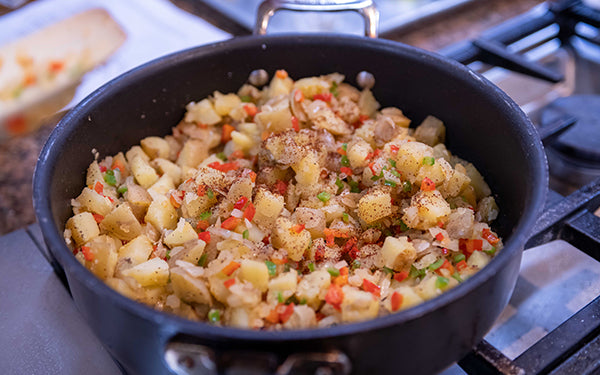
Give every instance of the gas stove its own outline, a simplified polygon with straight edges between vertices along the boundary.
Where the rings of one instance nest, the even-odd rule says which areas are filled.
[[[475,374],[597,374],[600,363],[600,218],[594,214],[600,204],[600,14],[597,3],[570,0],[549,2],[481,34],[478,38],[453,45],[438,52],[470,66],[505,90],[532,119],[544,141],[550,165],[550,191],[545,209],[524,252],[520,275],[512,299],[488,335],[464,358],[444,371],[442,375]],[[53,271],[38,226],[34,225],[0,238],[0,249],[4,259],[0,264],[0,276],[18,287],[0,290],[0,306],[17,305],[23,308],[0,309],[1,363],[12,366],[5,373],[45,374],[50,373],[117,373],[122,371],[84,322],[72,302],[67,289]]]

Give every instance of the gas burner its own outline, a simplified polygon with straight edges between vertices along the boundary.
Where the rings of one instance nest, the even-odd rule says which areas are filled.
[[[551,126],[562,119],[574,118],[577,122],[545,146],[552,175],[566,185],[583,185],[600,176],[600,95],[574,95],[557,99],[542,110],[540,120],[540,126],[542,130],[546,127]]]

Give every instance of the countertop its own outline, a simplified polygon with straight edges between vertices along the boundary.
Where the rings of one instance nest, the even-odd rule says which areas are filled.
[[[0,235],[18,229],[35,222],[35,218],[32,203],[32,177],[38,155],[47,138],[58,121],[61,117],[57,115],[49,119],[35,132],[9,141],[0,145]],[[417,24],[411,29],[406,29],[386,36],[386,38],[434,51],[459,41],[472,38],[478,35],[483,31],[529,9],[543,1],[537,0],[481,0],[453,11],[443,16],[427,20],[427,24]],[[172,0],[172,2],[184,9],[193,13],[193,9],[188,9],[186,0]],[[0,15],[7,12],[6,8],[0,7]],[[199,14],[204,18],[211,21],[206,14]]]

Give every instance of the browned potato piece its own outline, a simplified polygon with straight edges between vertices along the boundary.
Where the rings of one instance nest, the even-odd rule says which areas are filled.
[[[86,266],[98,277],[104,280],[113,276],[115,271],[116,264],[118,259],[117,250],[121,245],[121,242],[115,238],[105,235],[101,235],[86,243],[86,245],[91,250],[89,250],[92,255],[92,260],[86,260]]]
[[[142,227],[133,213],[128,203],[122,203],[103,219],[100,225],[101,229],[111,234],[120,239],[129,241],[139,236],[142,232]]]

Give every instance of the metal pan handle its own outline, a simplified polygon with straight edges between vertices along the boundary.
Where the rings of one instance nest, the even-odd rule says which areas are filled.
[[[378,38],[379,16],[379,12],[372,0],[266,0],[261,3],[258,9],[254,32],[255,35],[265,35],[271,18],[279,10],[323,12],[329,12],[352,11],[359,13],[363,18],[365,25],[365,36],[373,38]]]

